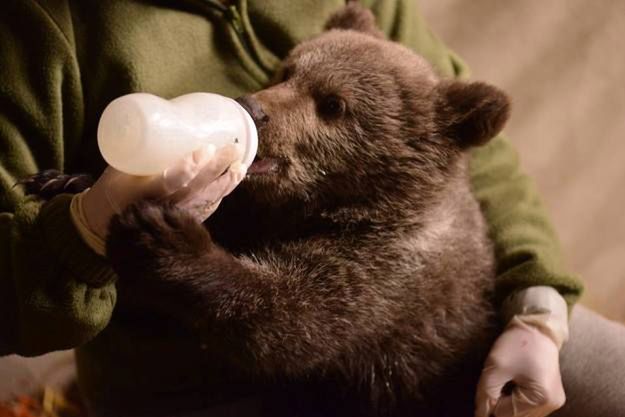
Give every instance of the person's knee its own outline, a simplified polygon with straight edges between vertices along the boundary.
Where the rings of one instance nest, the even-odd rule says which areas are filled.
[[[570,338],[561,351],[561,370],[567,401],[564,407],[552,415],[556,417],[606,417],[625,416],[625,346],[625,325],[607,319],[583,306],[575,306],[570,321]]]

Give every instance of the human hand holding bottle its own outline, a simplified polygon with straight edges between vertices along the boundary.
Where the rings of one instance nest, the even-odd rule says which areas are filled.
[[[245,176],[247,167],[251,164],[256,153],[258,142],[256,126],[247,109],[235,100],[216,94],[198,92],[188,94],[169,100],[147,93],[133,93],[114,99],[103,111],[98,127],[98,144],[103,157],[110,165],[91,188],[74,197],[70,209],[73,220],[84,241],[99,254],[103,255],[108,226],[113,215],[119,214],[129,205],[141,199],[156,199],[165,204],[174,204],[202,223],[216,210],[222,199],[232,191]]]
[[[157,199],[165,204],[171,203],[186,211],[199,222],[206,220],[217,208],[223,198],[227,195],[239,184],[246,174],[246,167],[239,162],[241,158],[241,146],[232,144],[217,149],[211,144],[192,153],[158,175],[148,176],[136,176],[123,173],[109,166],[91,188],[74,197],[71,210],[74,222],[86,243],[101,255],[105,254],[104,243],[111,218],[120,213],[131,204],[142,199]]]

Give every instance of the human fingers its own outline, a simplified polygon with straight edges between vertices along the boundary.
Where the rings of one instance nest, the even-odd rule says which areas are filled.
[[[475,407],[475,417],[492,417],[496,406],[502,396],[502,392],[507,384],[511,383],[512,378],[506,370],[496,364],[487,364],[483,370],[479,380],[476,394]]]
[[[244,179],[246,172],[246,168],[238,161],[231,165],[227,172],[214,181],[205,186],[205,188],[195,193],[185,195],[185,197],[174,203],[180,208],[188,212],[200,222],[205,221],[217,208],[222,199],[233,191],[236,186]]]
[[[183,201],[194,198],[194,195],[205,194],[211,189],[215,189],[217,187],[209,187],[211,183],[215,181],[222,176],[227,169],[234,163],[240,159],[242,154],[242,148],[238,145],[227,145],[217,150],[213,156],[208,160],[194,178],[181,188],[171,195],[168,199],[176,204]]]

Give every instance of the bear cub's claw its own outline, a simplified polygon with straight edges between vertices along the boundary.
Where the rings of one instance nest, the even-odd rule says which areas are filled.
[[[15,185],[19,185],[23,187],[26,195],[36,195],[46,200],[50,199],[59,194],[66,193],[76,194],[85,190],[93,185],[93,181],[92,177],[86,174],[73,174],[75,175],[65,174],[58,170],[51,169],[39,172],[33,175],[20,180]]]

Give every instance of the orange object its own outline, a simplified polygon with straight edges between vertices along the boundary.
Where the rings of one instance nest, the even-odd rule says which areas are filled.
[[[80,406],[69,401],[64,394],[46,386],[38,396],[20,396],[9,402],[0,402],[0,417],[80,417],[84,415]]]

